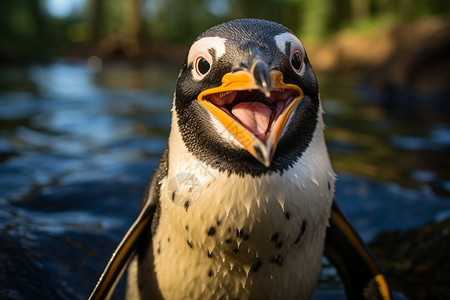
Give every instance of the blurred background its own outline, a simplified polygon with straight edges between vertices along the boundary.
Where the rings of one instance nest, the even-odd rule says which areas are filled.
[[[450,293],[450,16],[450,2],[442,0],[320,0],[316,1],[296,0],[192,0],[188,1],[162,0],[30,0],[26,1],[2,0],[0,8],[0,299],[86,299],[116,246],[137,215],[143,190],[165,146],[170,128],[170,109],[177,75],[189,45],[199,33],[220,22],[241,17],[263,18],[282,23],[300,36],[318,77],[325,115],[327,143],[333,165],[338,175],[336,197],[358,230],[377,256],[394,291],[394,299],[450,299]],[[324,258],[319,287],[313,299],[345,299],[342,283],[333,268]],[[114,299],[122,298],[124,286],[121,281]]]

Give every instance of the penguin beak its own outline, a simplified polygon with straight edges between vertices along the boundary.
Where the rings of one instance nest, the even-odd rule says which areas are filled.
[[[222,82],[220,86],[205,90],[198,95],[198,102],[203,105],[248,152],[266,167],[270,166],[281,135],[291,115],[303,96],[303,91],[297,85],[283,83],[283,73],[277,70],[270,70],[266,62],[256,59],[249,70],[241,70],[225,74],[222,78]]]

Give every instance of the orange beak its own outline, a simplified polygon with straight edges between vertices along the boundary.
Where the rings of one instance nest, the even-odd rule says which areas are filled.
[[[223,76],[221,85],[204,91],[199,94],[198,100],[224,127],[249,153],[265,166],[269,167],[276,150],[280,137],[293,111],[303,97],[303,91],[297,85],[283,83],[283,73],[274,69],[270,72],[265,80],[259,80],[252,66],[252,72],[246,71],[239,71],[228,73]]]

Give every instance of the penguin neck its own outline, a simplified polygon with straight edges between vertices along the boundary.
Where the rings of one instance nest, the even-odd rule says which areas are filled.
[[[241,145],[229,137],[228,130],[216,120],[214,116],[196,100],[190,101],[187,105],[183,99],[179,98],[185,96],[178,92],[175,99],[173,125],[177,126],[176,131],[181,137],[187,150],[204,164],[211,168],[216,169],[228,174],[236,174],[242,177],[246,175],[257,176],[273,173],[282,173],[294,165],[302,156],[311,143],[314,133],[323,130],[323,123],[319,117],[321,113],[319,97],[305,95],[295,109],[283,131],[278,144],[276,152],[269,167],[265,166],[259,162]]]
[[[331,166],[323,135],[324,125],[320,108],[317,118],[318,122],[310,144],[301,157],[286,170],[282,172],[274,172],[253,176],[249,174],[242,176],[226,172],[208,165],[188,150],[183,141],[178,124],[175,112],[172,118],[172,128],[169,140],[169,161],[167,181],[180,176],[176,184],[180,184],[179,180],[184,180],[186,176],[190,176],[190,184],[202,190],[201,199],[209,188],[214,189],[216,185],[221,188],[221,195],[212,197],[217,200],[217,204],[223,204],[229,202],[228,206],[241,205],[248,217],[251,203],[236,203],[237,194],[247,194],[252,197],[247,201],[254,201],[259,208],[261,199],[276,201],[283,211],[285,210],[285,200],[277,195],[281,194],[291,186],[298,188],[299,197],[312,198],[333,198],[334,192],[335,174]],[[226,197],[221,196],[228,193]],[[292,198],[297,198],[291,194]]]
[[[322,116],[322,108],[319,106],[317,118],[317,124],[310,143],[303,153],[301,157],[285,171],[267,173],[256,176],[249,174],[242,176],[227,172],[209,165],[190,152],[184,142],[179,128],[178,119],[175,110],[173,110],[171,131],[169,141],[169,157],[168,178],[173,178],[180,174],[187,172],[201,181],[202,188],[214,183],[219,178],[223,178],[229,182],[235,180],[238,182],[245,182],[251,185],[260,186],[280,185],[284,181],[288,180],[291,184],[305,186],[310,184],[311,182],[315,184],[320,181],[319,178],[323,179],[322,185],[324,191],[328,190],[334,194],[334,188],[335,174],[332,169],[324,139],[323,131],[325,127]]]
[[[194,153],[187,145],[179,125],[179,119],[177,115],[176,102],[174,97],[173,104],[171,126],[171,130],[169,138],[169,156],[171,153],[174,157],[169,157],[171,164],[177,161],[184,165],[199,164],[206,168],[213,170],[217,170],[224,174],[231,174],[236,173],[225,169],[225,166],[231,163],[218,160],[218,165],[210,164],[211,157],[207,157],[209,149],[203,148],[199,145],[193,150],[200,153]],[[281,173],[285,170],[293,168],[299,161],[301,165],[313,164],[317,160],[321,160],[329,162],[329,158],[324,138],[323,132],[325,128],[322,115],[322,107],[320,101],[315,119],[316,123],[314,127],[313,125],[314,130],[310,141],[296,161],[292,162],[278,171],[277,169],[260,173],[259,175],[268,174],[275,172]],[[226,130],[208,111],[210,119],[209,121],[212,125],[210,129],[214,128],[216,135],[211,137],[223,140],[228,144],[228,148],[223,151],[231,150],[244,152],[245,148],[241,145],[233,138],[228,135],[226,139],[223,135]],[[292,116],[286,126],[281,136],[284,135],[292,122]],[[253,157],[249,156],[245,159],[249,158],[256,161]],[[191,137],[189,140],[196,139]],[[248,173],[254,176],[254,173]],[[175,151],[170,151],[171,148]],[[330,166],[331,173],[333,173]]]

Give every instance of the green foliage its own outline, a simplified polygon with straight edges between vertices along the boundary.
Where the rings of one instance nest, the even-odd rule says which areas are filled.
[[[5,0],[0,4],[8,9],[0,8],[0,54],[4,56],[11,56],[15,54],[22,55],[32,55],[30,48],[35,48],[39,42],[38,38],[41,34],[37,25],[40,21],[38,18],[30,18],[29,12],[36,8],[29,2],[9,0]]]
[[[58,54],[63,49],[85,46],[92,46],[106,40],[117,40],[116,44],[123,44],[128,42],[126,35],[130,32],[139,33],[133,42],[145,45],[160,43],[186,44],[208,27],[230,19],[246,17],[269,19],[285,25],[307,39],[323,39],[345,28],[352,28],[365,32],[370,32],[379,27],[412,20],[426,15],[448,15],[450,11],[450,2],[439,0],[342,0],[338,1],[326,0],[311,1],[307,0],[214,0],[117,0],[113,1],[101,0],[86,0],[83,12],[60,19],[49,14],[46,10],[47,0],[31,0],[27,1],[3,0],[0,4],[0,59],[6,60],[38,58],[50,54]],[[139,10],[140,20],[134,21],[133,9]]]

